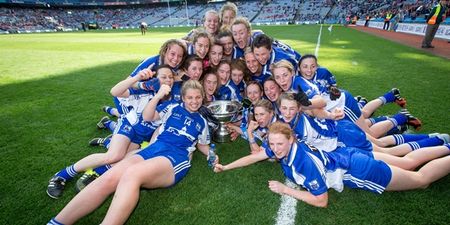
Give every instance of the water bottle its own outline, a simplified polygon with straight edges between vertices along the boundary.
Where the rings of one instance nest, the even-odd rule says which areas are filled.
[[[210,147],[208,155],[208,165],[211,169],[212,168],[214,167],[214,163],[216,159],[216,155],[215,153],[216,147],[215,149],[215,144],[211,144]]]

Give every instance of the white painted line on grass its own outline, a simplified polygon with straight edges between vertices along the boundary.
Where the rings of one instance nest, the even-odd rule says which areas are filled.
[[[286,195],[282,195],[281,199],[281,203],[278,212],[277,211],[276,225],[293,225],[295,224],[295,220],[296,214],[297,213],[296,206],[298,201],[294,198]],[[319,59],[319,51],[322,31],[323,25],[321,24],[318,36],[315,52],[315,56]],[[287,179],[286,179],[285,183],[288,187],[295,188],[296,184]]]
[[[316,46],[315,51],[315,55],[318,59],[319,55],[319,52],[321,37],[322,32],[323,24],[321,24],[318,37]]]
[[[281,203],[278,212],[277,211],[276,225],[294,225],[295,223],[296,211],[297,213],[296,206],[298,201],[294,198],[286,195],[282,195],[281,199]],[[292,182],[287,179],[286,179],[285,183],[288,187],[295,188],[296,185]]]

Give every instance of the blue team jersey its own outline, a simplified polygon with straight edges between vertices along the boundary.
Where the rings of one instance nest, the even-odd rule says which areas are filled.
[[[301,55],[301,54],[296,51],[290,46],[278,40],[274,40],[272,44],[272,47],[280,48],[281,49],[289,54],[298,62],[300,61]]]
[[[138,86],[142,86],[143,89],[147,91],[152,92],[155,94],[159,91],[161,85],[159,79],[157,78],[153,78],[149,80],[142,82],[142,84]],[[181,102],[181,93],[182,81],[177,81],[175,82],[174,82],[170,92],[170,100],[173,99],[179,102]]]
[[[338,154],[334,152],[323,152],[314,147],[308,145],[303,142],[296,142],[291,147],[290,151],[286,157],[280,159],[280,163],[285,176],[297,184],[302,186],[314,195],[319,195],[325,193],[330,187],[340,192],[343,190],[343,177],[350,165],[350,154]],[[266,142],[263,147],[267,156],[271,158],[275,157],[274,153],[270,148]]]
[[[256,81],[263,86],[264,82],[272,75],[269,74],[265,74],[261,72],[261,73],[257,75],[258,74],[252,74],[251,76],[251,80]]]
[[[328,152],[333,151],[337,148],[338,144],[338,136],[336,127],[335,122],[331,120],[321,119],[315,118],[305,114],[298,114],[289,122],[290,127],[291,127],[295,134],[297,139],[303,141],[320,149]],[[284,122],[283,118],[279,119]]]
[[[161,61],[160,55],[155,55],[157,56],[148,57],[137,66],[130,75],[130,77],[134,77],[135,76],[142,70],[147,68],[152,64],[154,64],[153,68],[152,66],[152,71],[156,71],[157,67],[162,64],[162,59]]]
[[[327,104],[325,108],[327,111],[331,111],[335,108],[338,107],[344,110],[345,115],[344,119],[352,121],[354,124],[361,116],[361,111],[359,107],[358,103],[350,93],[346,91],[341,89],[341,94],[339,98],[335,100],[331,100],[328,94],[323,94],[322,97],[326,100]]]
[[[244,55],[244,51],[236,46],[234,46],[232,51],[231,58],[234,59],[238,59],[243,57]]]
[[[279,48],[275,47],[272,47],[272,52],[271,50],[270,56],[268,60],[264,66],[263,64],[262,73],[263,74],[267,74],[272,75],[270,68],[271,64],[272,64],[279,61],[284,59],[290,62],[294,67],[294,71],[297,71],[298,65],[298,60],[295,59],[295,56],[292,55]]]
[[[313,78],[312,81],[318,86],[320,93],[329,93],[328,89],[329,89],[330,86],[336,86],[336,81],[334,75],[327,69],[323,67],[319,67],[316,72],[316,73]]]
[[[235,84],[231,79],[228,83],[230,87],[234,89],[234,93],[236,94],[236,98],[238,99],[233,99],[231,100],[236,100],[241,102],[243,100],[243,96],[245,92],[246,86],[245,82],[243,81],[242,80],[239,84]]]
[[[216,96],[218,100],[238,100],[238,95],[240,95],[237,91],[237,89],[231,85],[232,81],[230,79],[226,84],[221,86],[217,92],[217,96]]]
[[[307,95],[309,99],[312,99],[314,96],[319,95],[320,95],[319,89],[316,84],[315,84],[300,76],[295,76],[292,78],[292,82],[291,86],[288,91],[290,92],[297,93],[301,90]]]
[[[158,112],[162,122],[157,139],[159,141],[166,142],[177,149],[174,150],[186,151],[187,154],[191,154],[195,150],[197,142],[200,144],[207,145],[210,143],[210,136],[207,121],[197,112],[192,113],[186,110],[183,103],[177,103],[173,104],[169,104],[164,108]]]

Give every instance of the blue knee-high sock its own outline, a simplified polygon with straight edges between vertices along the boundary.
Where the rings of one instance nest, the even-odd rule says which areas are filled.
[[[394,135],[403,133],[403,131],[402,131],[400,126],[396,126],[394,127],[387,132],[386,135]]]
[[[115,121],[109,120],[103,124],[112,132],[114,132],[115,129],[117,124]]]
[[[395,145],[399,145],[404,143],[416,141],[424,139],[428,139],[429,138],[428,134],[397,134],[393,135],[394,138],[396,143],[395,144]]]
[[[407,116],[403,115],[405,114],[398,113],[397,114],[390,118],[388,120],[393,123],[394,127],[405,124],[407,121]]]
[[[63,169],[56,174],[55,175],[63,178],[67,181],[71,180],[74,177],[79,173],[74,169],[74,164]]]
[[[109,136],[108,139],[107,137],[103,143],[103,145],[106,149],[110,149],[109,148],[111,142],[111,138]]]
[[[378,99],[379,99],[384,103],[382,104],[390,103],[395,101],[395,95],[390,91],[384,94],[384,95],[379,97]]]
[[[390,118],[387,116],[378,116],[380,117],[369,118],[369,119],[372,124],[372,125],[379,122],[384,121]]]
[[[53,218],[46,224],[49,225],[63,225],[65,224],[61,223],[54,218]]]
[[[112,116],[116,116],[113,114],[113,111],[115,108],[108,106],[106,106],[105,109],[106,113],[107,113]]]
[[[432,137],[434,138],[428,138],[412,142],[411,142],[406,143],[413,149],[411,150],[416,150],[420,148],[435,146],[438,146],[443,144],[444,142],[440,139],[436,137]]]
[[[96,168],[94,170],[98,175],[102,175],[103,174],[107,171],[112,167],[110,164],[106,164],[108,165],[104,165]]]

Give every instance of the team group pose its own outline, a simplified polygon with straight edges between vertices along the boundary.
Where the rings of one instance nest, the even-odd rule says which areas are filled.
[[[450,173],[450,152],[449,135],[444,133],[420,134],[403,133],[408,127],[419,130],[423,123],[406,109],[406,100],[397,88],[387,87],[388,91],[376,99],[369,101],[360,96],[355,97],[349,92],[338,86],[335,78],[328,68],[319,66],[317,57],[310,54],[302,55],[288,45],[252,28],[247,18],[238,17],[237,7],[232,3],[226,3],[219,12],[212,10],[205,13],[203,26],[189,32],[184,38],[167,40],[161,47],[158,55],[149,57],[141,62],[133,71],[111,89],[115,105],[102,107],[108,115],[97,123],[98,128],[111,130],[112,134],[104,138],[94,138],[88,144],[106,147],[106,152],[91,154],[52,175],[47,188],[47,195],[56,199],[62,196],[67,183],[79,174],[84,173],[75,184],[79,192],[48,224],[71,224],[95,210],[114,192],[113,199],[101,224],[124,224],[138,203],[140,189],[168,188],[180,182],[188,173],[193,153],[197,148],[208,158],[211,133],[216,129],[218,123],[204,104],[217,100],[239,101],[243,105],[239,121],[225,124],[233,139],[241,138],[248,142],[248,155],[239,159],[220,159],[214,159],[213,168],[217,173],[252,164],[267,159],[274,159],[279,163],[286,177],[306,189],[300,190],[291,188],[277,181],[269,181],[269,189],[275,193],[288,195],[314,206],[324,207],[328,205],[328,189],[332,188],[340,192],[346,187],[363,189],[377,193],[424,188]],[[390,103],[397,104],[400,108],[398,113],[392,116],[373,116],[378,108]]]

